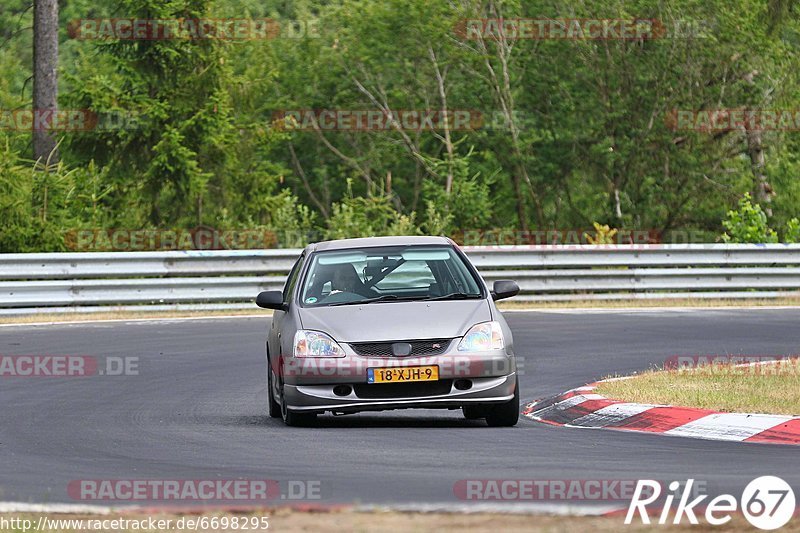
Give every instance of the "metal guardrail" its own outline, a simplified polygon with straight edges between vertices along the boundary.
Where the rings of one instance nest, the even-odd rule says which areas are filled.
[[[800,245],[765,244],[758,245],[691,244],[687,245],[652,245],[468,247],[464,249],[488,283],[498,279],[515,279],[521,287],[520,300],[532,301],[685,298],[772,298],[784,296],[800,296]],[[253,303],[255,295],[262,290],[279,289],[300,250],[271,250],[25,254],[0,254],[0,314],[25,314],[45,312],[84,312],[139,309],[256,309]]]

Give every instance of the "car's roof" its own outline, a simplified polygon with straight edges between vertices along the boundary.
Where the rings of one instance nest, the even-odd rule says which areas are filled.
[[[357,238],[325,241],[311,244],[307,247],[307,251],[320,251],[339,250],[355,248],[389,246],[437,245],[450,245],[451,241],[447,237],[431,236],[387,236],[383,237]]]

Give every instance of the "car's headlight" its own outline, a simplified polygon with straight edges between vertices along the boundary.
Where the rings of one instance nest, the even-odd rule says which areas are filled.
[[[295,335],[293,353],[295,357],[344,357],[345,353],[339,344],[326,334],[318,331],[298,330]]]
[[[494,321],[475,324],[461,340],[458,346],[458,351],[469,352],[477,352],[493,350],[499,350],[504,348],[504,339],[501,326],[498,322]]]

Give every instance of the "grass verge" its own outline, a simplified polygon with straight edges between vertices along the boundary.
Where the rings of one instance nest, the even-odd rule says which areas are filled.
[[[619,515],[592,517],[488,513],[430,513],[383,511],[369,512],[352,511],[308,512],[280,509],[268,513],[242,514],[210,513],[202,516],[206,518],[268,516],[269,529],[256,528],[249,531],[277,531],[289,533],[324,531],[374,532],[426,532],[431,531],[452,532],[495,533],[499,531],[535,531],[558,532],[576,531],[617,532],[622,530],[634,532],[646,531],[673,532],[685,531],[698,532],[712,531],[722,533],[754,530],[741,515],[734,515],[731,521],[722,526],[711,526],[702,522],[698,525],[666,525],[648,526],[635,522],[630,525],[624,525],[624,516]],[[154,530],[162,533],[188,531],[175,527],[182,515],[162,513],[148,515],[143,513],[126,513],[122,515],[85,516],[79,515],[49,515],[49,519],[75,519],[110,520],[117,518],[145,520],[150,517],[172,521],[173,527]],[[40,514],[1,514],[0,521],[16,517],[31,520],[35,528]],[[783,533],[800,533],[800,523],[796,519],[781,529]],[[199,529],[205,532],[240,531],[232,528],[210,527]],[[144,529],[103,529],[98,531],[137,532],[148,531]],[[17,533],[23,529],[0,527],[0,533],[12,532]],[[57,531],[77,531],[70,528],[62,528]],[[199,519],[199,515],[190,515],[186,518]]]
[[[591,300],[579,300],[559,302],[523,302],[511,300],[498,302],[499,310],[519,310],[578,309],[598,309],[695,308],[777,307],[792,306],[800,307],[800,298],[761,299],[755,300],[730,299],[685,299],[646,300],[642,299],[601,301]],[[252,309],[215,310],[207,311],[116,311],[84,313],[42,313],[18,316],[0,316],[0,324],[19,324],[57,322],[75,322],[109,320],[123,320],[173,318],[192,318],[251,315],[270,316],[271,312],[253,307]]]
[[[0,316],[0,324],[20,324],[62,322],[78,322],[112,320],[140,320],[170,318],[198,318],[232,316],[257,316],[270,317],[272,312],[261,309],[256,308],[252,309],[243,309],[204,311],[118,311],[83,313],[40,313],[31,315],[13,316]]]
[[[577,299],[568,301],[530,302],[517,301],[513,299],[501,301],[497,305],[500,310],[528,309],[532,310],[549,309],[622,309],[653,308],[686,308],[751,307],[800,307],[800,298],[780,298],[764,299],[708,298],[676,298],[654,299],[592,300],[582,300]]]
[[[627,402],[671,405],[709,409],[724,412],[736,412],[793,415],[800,415],[800,359],[792,358],[769,364],[750,365],[746,366],[730,364],[710,364],[688,369],[651,370],[627,379],[603,382],[598,385],[597,393],[607,397]]]

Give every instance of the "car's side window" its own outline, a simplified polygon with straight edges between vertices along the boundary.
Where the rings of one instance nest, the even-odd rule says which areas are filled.
[[[283,299],[284,303],[289,303],[296,284],[306,256],[301,255],[293,267],[287,279],[283,293]]]

